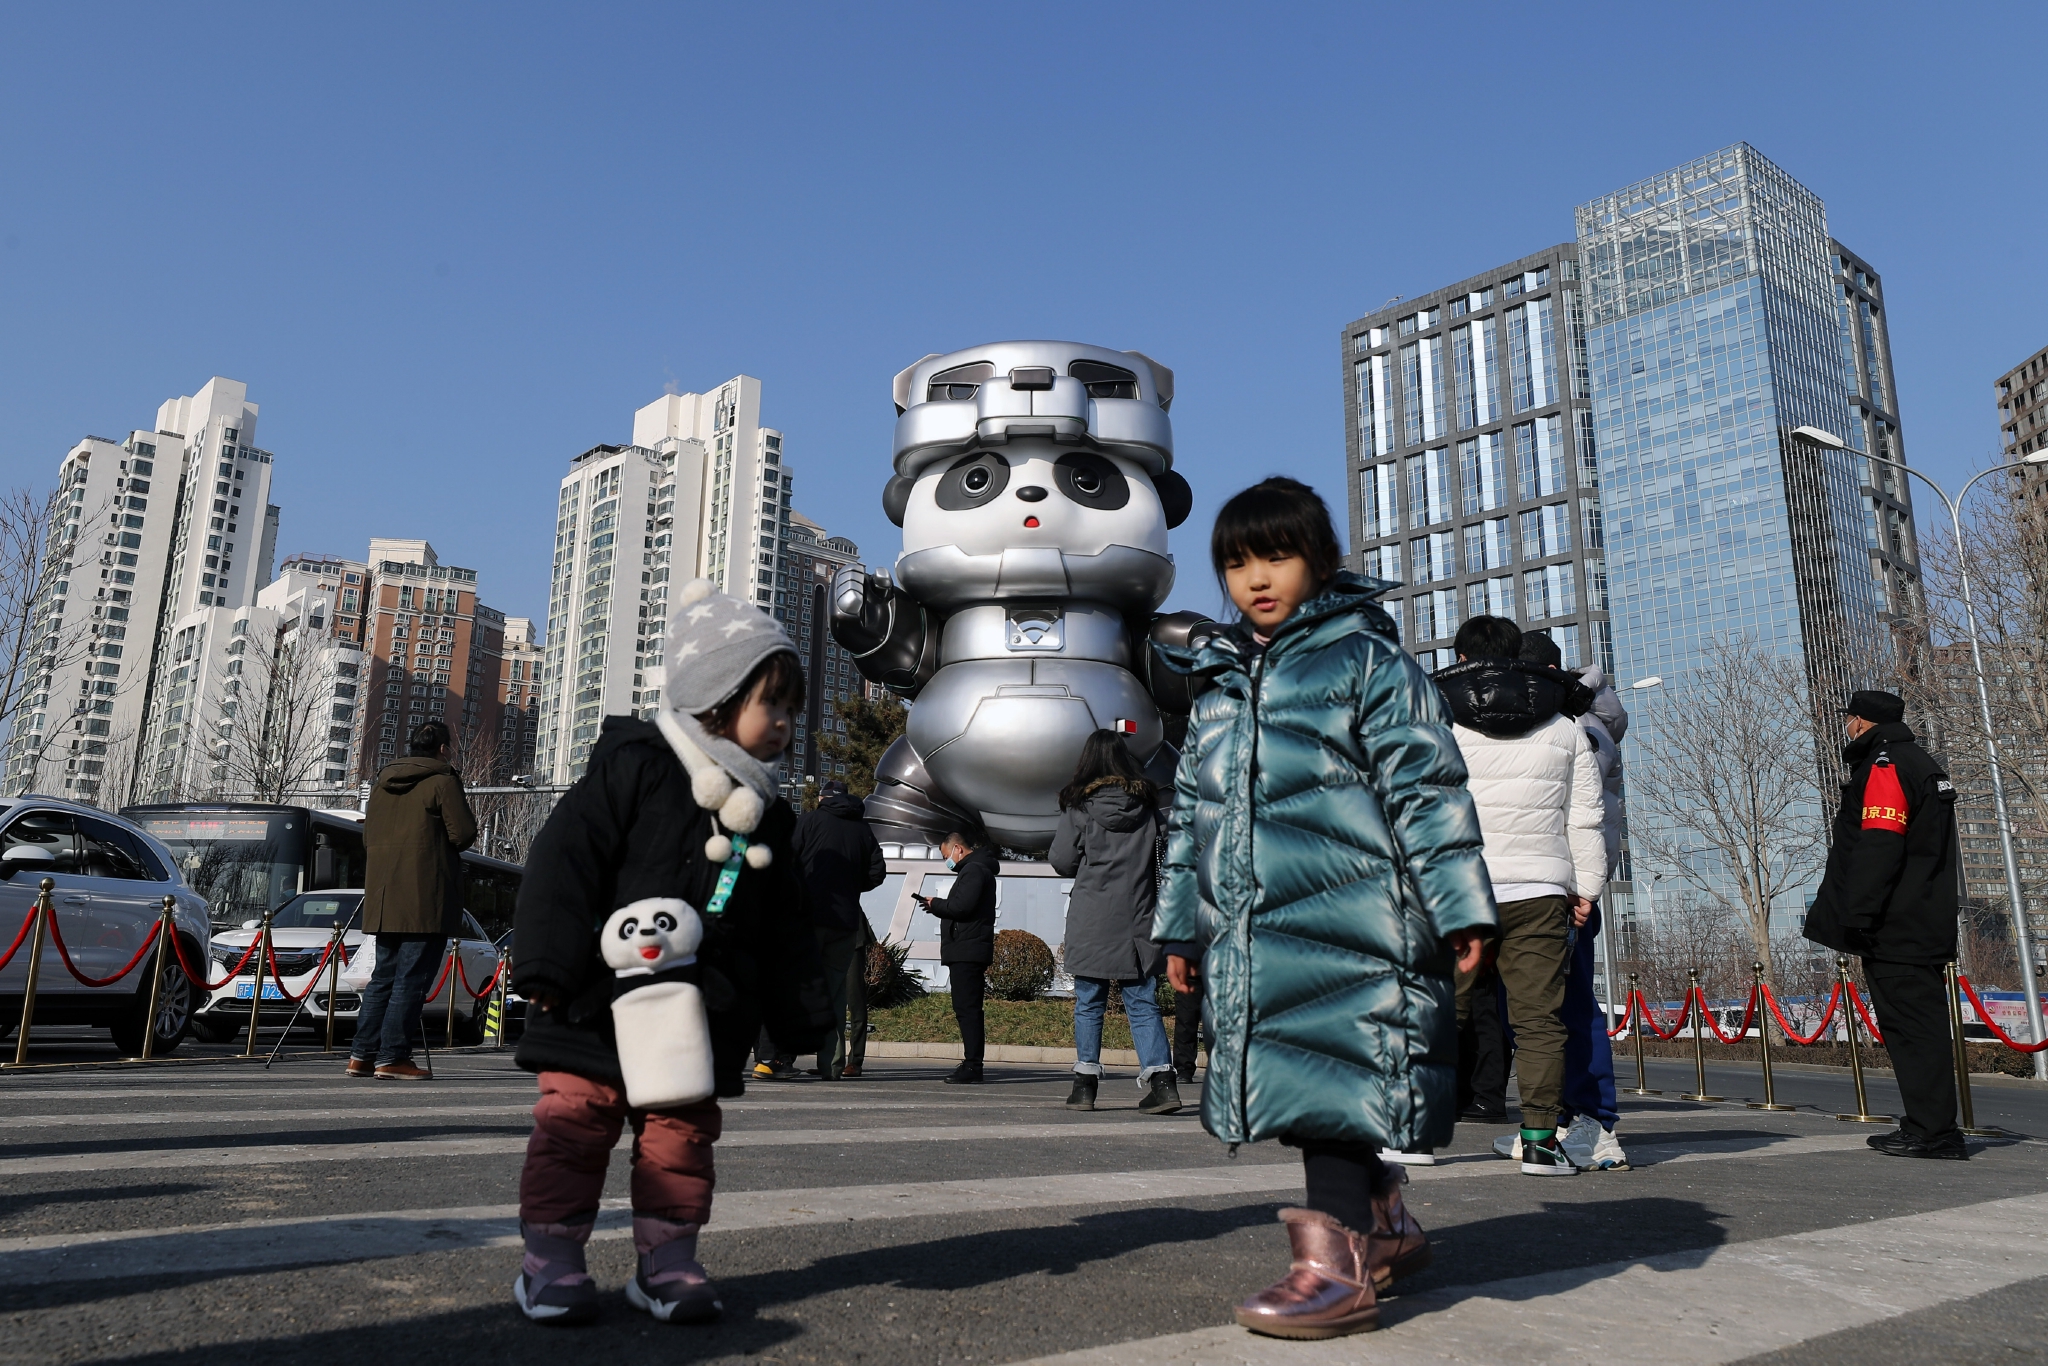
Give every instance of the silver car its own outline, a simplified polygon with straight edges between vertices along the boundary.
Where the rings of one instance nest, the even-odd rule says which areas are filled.
[[[257,973],[253,960],[234,978],[209,994],[195,1021],[195,1032],[207,1042],[226,1042],[246,1031],[253,997],[260,979],[264,1002],[258,1028],[297,1025],[325,1031],[331,967],[320,966],[336,926],[344,926],[343,963],[338,972],[333,1004],[337,1040],[352,1038],[361,1000],[374,966],[377,940],[359,930],[360,888],[305,892],[284,903],[272,914],[272,946],[277,973]],[[454,1032],[458,1043],[480,1042],[490,997],[474,998],[497,970],[499,952],[472,915],[465,912],[458,944],[467,991],[453,977],[426,1007],[423,1024],[429,1045],[444,1039],[450,991],[454,992]],[[213,941],[210,973],[222,977],[239,962],[260,933],[260,921],[248,920],[239,929],[220,932]]]
[[[13,941],[31,912],[43,877],[53,880],[57,928],[78,972],[96,979],[114,975],[132,960],[161,916],[164,895],[175,898],[177,932],[186,961],[199,971],[209,962],[210,930],[205,902],[187,886],[169,849],[130,822],[91,807],[39,795],[0,799],[0,953]],[[173,956],[166,961],[156,1017],[150,1020],[148,1006],[155,953],[147,955],[121,980],[98,988],[83,985],[66,969],[54,938],[45,938],[33,1024],[105,1026],[124,1055],[140,1054],[146,1030],[154,1029],[153,1055],[162,1056],[177,1048],[190,1029],[197,993]],[[0,1039],[12,1033],[21,1016],[30,956],[26,939],[0,975]]]

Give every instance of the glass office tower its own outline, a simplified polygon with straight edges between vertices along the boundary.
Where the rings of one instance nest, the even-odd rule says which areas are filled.
[[[1659,674],[1667,681],[1653,706],[1684,707],[1687,676],[1719,640],[1747,635],[1802,663],[1816,717],[1816,769],[1830,792],[1840,740],[1834,711],[1856,687],[1883,685],[1890,655],[1865,517],[1865,418],[1844,382],[1846,333],[1840,263],[1819,198],[1747,144],[1738,144],[1581,205],[1576,211],[1617,667],[1624,683]],[[1840,449],[1793,435],[1799,427],[1816,427],[1845,443]],[[1907,508],[1901,488],[1885,502]]]
[[[1567,242],[1415,299],[1395,302],[1344,328],[1347,482],[1353,569],[1403,585],[1382,598],[1409,650],[1432,671],[1455,662],[1452,641],[1461,622],[1481,614],[1511,617],[1528,630],[1547,632],[1559,646],[1567,667],[1612,666],[1601,521],[1575,246]]]

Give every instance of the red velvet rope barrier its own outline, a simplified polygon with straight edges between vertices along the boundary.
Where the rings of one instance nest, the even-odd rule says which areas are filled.
[[[2027,1044],[2016,1041],[1992,1020],[1967,977],[1959,974],[1958,981],[1982,1021],[2000,1041],[2010,1048],[2023,1053],[2036,1053],[2048,1048],[2048,1040]]]
[[[262,941],[260,935],[252,941],[243,955],[228,971],[227,975],[217,982],[210,981],[201,973],[195,972],[185,955],[182,938],[173,934],[172,943],[180,966],[187,978],[208,992],[218,990],[232,982],[255,955]]]
[[[1715,1014],[1707,1004],[1703,988],[1694,987],[1694,992],[1699,1010],[1716,1038],[1724,1044],[1734,1044],[1742,1041],[1755,1018],[1758,993],[1755,986],[1745,1006],[1743,1019],[1737,1031],[1732,1037],[1722,1032]]]
[[[1841,986],[1837,981],[1825,1006],[1821,1020],[1811,1035],[1802,1035],[1789,1024],[1768,984],[1763,985],[1764,998],[1781,1029],[1789,1041],[1802,1045],[1811,1045],[1820,1041],[1827,1031],[1841,997]]]
[[[473,1000],[480,1001],[494,990],[499,978],[502,974],[504,965],[501,958],[497,967],[481,989],[472,990],[467,982],[466,971],[458,950],[454,956],[455,970],[462,990],[471,995]]]
[[[40,910],[40,902],[32,905],[11,945],[7,949],[4,955],[0,955],[0,970],[4,970],[20,947],[27,939],[34,925],[36,917]]]
[[[422,1005],[430,1004],[436,1000],[449,979],[452,965],[459,961],[459,952],[451,954],[444,960],[441,973],[433,988],[423,1000]]]
[[[1658,1023],[1655,1015],[1639,990],[1635,993],[1637,1007],[1641,1018],[1647,1028],[1661,1040],[1668,1041],[1675,1039],[1685,1026],[1688,1011],[1682,1006],[1678,1019],[1669,1032],[1664,1031]]]
[[[321,974],[333,955],[338,941],[330,939],[326,949],[315,966],[304,990],[294,995],[284,984],[277,966],[274,941],[269,947],[267,954],[267,962],[269,973],[278,986],[284,998],[294,1003],[303,1002],[319,984]]]
[[[1884,1044],[1883,1036],[1852,981],[1849,987],[1849,994],[1858,1014],[1862,1019],[1873,1041],[1881,1045]]]
[[[1635,1003],[1632,996],[1625,1006],[1620,1022],[1607,1031],[1610,1039],[1618,1037],[1627,1030],[1629,1021],[1635,1011]]]
[[[121,970],[109,977],[93,978],[82,973],[73,962],[62,937],[57,915],[50,916],[50,934],[63,964],[72,977],[83,985],[92,988],[105,987],[118,982],[137,967],[157,940],[162,928],[161,919],[152,924],[151,930],[135,954]]]

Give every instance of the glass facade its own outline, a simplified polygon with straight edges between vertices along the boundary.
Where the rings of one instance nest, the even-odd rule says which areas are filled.
[[[1356,322],[1345,330],[1353,560],[1363,572],[1403,584],[1384,599],[1409,649],[1432,670],[1455,662],[1450,643],[1460,622],[1479,614],[1504,615],[1556,639],[1569,667],[1614,666],[1603,596],[1596,607],[1591,585],[1606,583],[1598,535],[1583,508],[1597,505],[1599,474],[1585,383],[1569,379],[1586,371],[1576,247],[1570,242]]]
[[[1866,548],[1862,457],[1793,437],[1793,428],[1815,426],[1853,445],[1862,439],[1845,379],[1844,320],[1836,254],[1820,199],[1746,144],[1738,144],[1578,207],[1594,447],[1600,478],[1599,529],[1608,564],[1601,589],[1615,621],[1616,662],[1621,680],[1663,676],[1659,707],[1683,706],[1688,673],[1717,640],[1746,635],[1802,662],[1816,715],[1828,718],[1852,688],[1876,685],[1887,670],[1880,595]],[[1816,727],[1817,774],[1832,774],[1839,735]]]

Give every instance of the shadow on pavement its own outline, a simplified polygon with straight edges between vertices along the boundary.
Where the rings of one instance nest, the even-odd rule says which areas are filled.
[[[103,1187],[81,1187],[20,1193],[0,1196],[0,1223],[38,1208],[53,1205],[78,1206],[137,1199],[149,1199],[179,1196],[214,1189],[207,1185],[195,1183],[160,1183],[156,1184]]]

